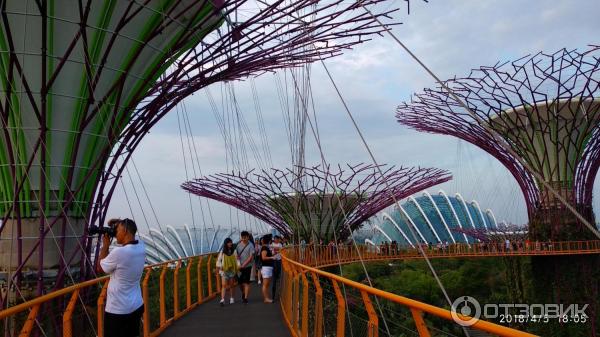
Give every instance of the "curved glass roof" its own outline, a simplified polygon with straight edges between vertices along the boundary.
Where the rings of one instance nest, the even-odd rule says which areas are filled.
[[[146,249],[146,259],[149,264],[190,256],[211,252],[218,250],[224,239],[229,236],[233,236],[237,233],[237,229],[215,228],[191,228],[186,225],[182,227],[175,228],[171,226],[166,226],[160,231],[156,229],[151,229],[149,233],[141,233],[140,238],[144,241]]]
[[[212,252],[216,252],[220,249],[225,238],[230,237],[236,242],[240,237],[240,232],[244,229],[216,227],[218,228],[192,228],[187,225],[180,227],[175,227],[168,225],[163,227],[161,231],[153,228],[148,232],[139,234],[140,238],[144,241],[146,249],[146,263],[151,264],[191,256]]]
[[[411,233],[409,226],[413,226],[419,242],[432,243],[470,243],[474,241],[459,230],[480,229],[497,229],[497,224],[492,210],[482,210],[476,201],[466,202],[458,192],[453,196],[448,196],[443,190],[434,196],[426,192],[420,197],[409,197],[407,201],[390,213],[383,213],[383,221],[376,228],[376,233],[371,240],[376,244],[383,242],[396,241],[400,244],[412,245],[416,242]]]

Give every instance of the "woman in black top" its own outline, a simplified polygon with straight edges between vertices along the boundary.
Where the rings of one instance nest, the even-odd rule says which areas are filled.
[[[272,238],[268,235],[262,238],[262,246],[260,254],[261,258],[262,265],[261,272],[263,280],[262,288],[263,298],[265,303],[272,303],[273,301],[269,296],[269,288],[271,280],[273,273],[273,258],[272,253],[269,247]]]

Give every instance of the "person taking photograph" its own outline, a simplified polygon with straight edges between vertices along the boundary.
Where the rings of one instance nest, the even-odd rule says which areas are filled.
[[[114,228],[116,241],[119,246],[115,247],[109,253],[109,249],[112,239],[108,232],[102,235],[102,246],[99,256],[99,263],[96,271],[109,274],[110,278],[108,285],[104,319],[104,337],[135,337],[140,335],[140,320],[144,311],[144,307],[140,284],[140,280],[144,269],[145,257],[144,243],[135,239],[137,227],[134,221],[130,219],[110,219],[108,226]]]

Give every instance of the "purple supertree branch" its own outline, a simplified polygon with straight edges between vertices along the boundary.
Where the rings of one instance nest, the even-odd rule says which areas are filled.
[[[312,230],[301,223],[291,223],[311,212],[318,215],[321,220],[328,219],[335,224],[335,230],[339,238],[345,238],[366,220],[384,208],[399,200],[424,189],[449,180],[450,176],[446,171],[428,168],[399,168],[360,164],[334,167],[329,166],[297,167],[293,169],[272,169],[268,172],[264,170],[257,173],[254,170],[246,173],[221,173],[204,177],[182,184],[183,189],[193,194],[225,203],[248,213],[266,222],[286,235],[291,235],[299,230],[296,226],[302,226],[301,230],[308,233]],[[340,207],[345,210],[337,212]]]

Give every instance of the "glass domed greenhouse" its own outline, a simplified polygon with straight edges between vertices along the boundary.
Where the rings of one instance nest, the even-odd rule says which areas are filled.
[[[498,228],[494,214],[490,209],[482,210],[477,201],[466,202],[458,192],[453,196],[449,196],[441,189],[437,195],[432,195],[425,191],[421,197],[410,197],[400,207],[396,207],[392,213],[381,212],[383,220],[379,224],[374,226],[375,232],[371,241],[375,244],[394,241],[402,245],[414,245],[415,241],[408,226],[413,226],[419,241],[427,243],[471,243],[475,240],[464,233],[474,229],[493,230]]]
[[[181,227],[174,227],[170,225],[165,226],[160,230],[152,227],[149,232],[139,233],[139,237],[144,241],[146,249],[146,263],[152,264],[184,257],[213,252],[219,250],[225,238],[230,237],[235,241],[239,238],[242,229],[220,227],[212,228],[196,228],[190,227],[186,224]]]

